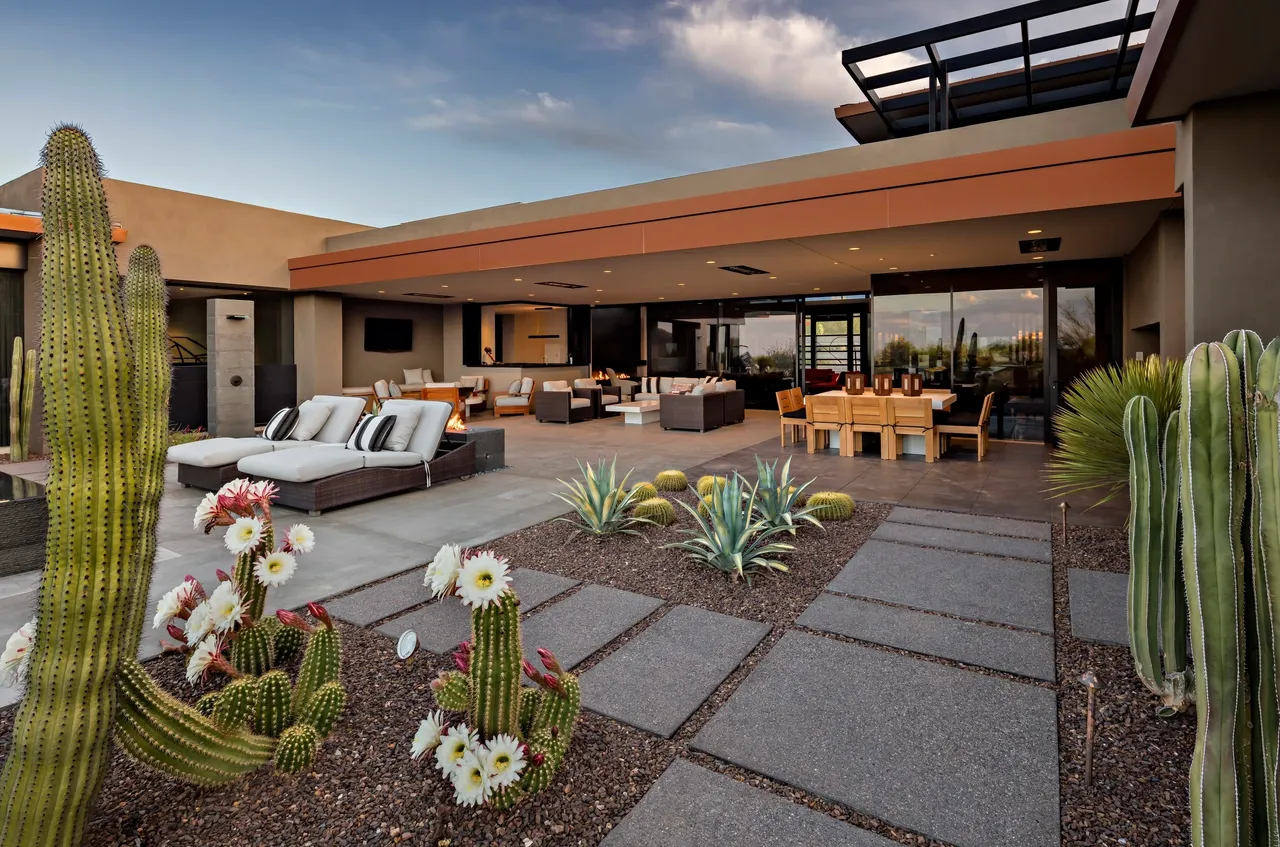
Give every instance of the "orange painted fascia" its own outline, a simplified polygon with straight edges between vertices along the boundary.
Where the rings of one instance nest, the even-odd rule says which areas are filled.
[[[0,230],[28,233],[37,236],[43,235],[43,223],[41,218],[28,215],[17,215],[6,213],[0,213]],[[113,243],[122,243],[127,239],[128,231],[121,227],[112,227],[111,233]]]
[[[1173,126],[1158,125],[1100,135],[845,174],[590,213],[293,258],[288,261],[290,271],[368,260],[562,233],[684,217],[834,195],[845,194],[1008,171],[1037,168],[1080,161],[1127,156],[1174,148],[1176,132]]]

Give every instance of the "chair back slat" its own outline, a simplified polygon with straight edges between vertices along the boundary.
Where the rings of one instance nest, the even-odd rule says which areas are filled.
[[[840,396],[816,396],[809,396],[806,406],[806,417],[809,422],[817,424],[831,424],[838,425],[849,422],[847,401],[852,398]]]
[[[794,399],[790,390],[784,390],[776,392],[779,413],[783,414],[797,410],[799,407],[795,404]]]
[[[856,425],[879,426],[887,425],[886,417],[889,404],[883,398],[872,395],[856,395],[849,397],[851,423]]]
[[[929,429],[933,427],[933,402],[931,398],[925,397],[894,397],[891,404],[893,408],[894,423],[895,427],[907,427]]]
[[[979,419],[979,428],[986,428],[989,422],[990,415],[994,396],[994,392],[990,392],[985,395],[983,402]]]

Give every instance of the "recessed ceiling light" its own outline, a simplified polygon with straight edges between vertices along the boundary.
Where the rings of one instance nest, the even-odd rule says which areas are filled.
[[[604,270],[603,273],[611,273],[611,270]]]
[[[1043,230],[1041,229],[1031,229],[1026,232],[1029,234],[1039,234],[1043,232]]]
[[[777,277],[775,276],[771,276],[768,278],[773,279],[777,279]]]
[[[730,293],[734,296],[737,296],[738,294],[738,292],[732,292]]]
[[[686,285],[683,283],[679,283],[678,285],[679,287],[683,287]]]
[[[472,301],[475,299],[473,298],[467,298],[468,301]]]
[[[665,300],[665,297],[660,297],[657,299],[661,300]]]
[[[884,257],[879,257],[879,261],[884,261]]]
[[[443,288],[447,288],[450,286],[446,284],[442,284],[441,287]]]
[[[526,296],[530,297],[534,297],[535,295],[531,293]]]
[[[1039,261],[1044,259],[1044,256],[1033,256],[1032,259],[1034,261]]]
[[[602,293],[603,291],[603,289],[596,289],[597,294],[598,293]]]
[[[933,253],[930,253],[929,255],[930,257],[934,257],[937,255]]]
[[[387,292],[384,291],[386,290],[378,290],[378,293],[382,294]]]
[[[518,281],[516,282],[522,281],[522,278],[514,278],[514,281]]]
[[[816,287],[812,289],[815,291],[819,291],[822,289],[818,287]]]
[[[848,249],[851,251],[857,251],[861,249],[860,247],[849,247]]]
[[[709,260],[705,263],[710,264],[716,264],[715,260]]]
[[[178,291],[185,291],[185,288],[181,287],[179,287]]]
[[[889,270],[898,270],[897,266],[891,266],[890,265]]]
[[[600,304],[601,300],[596,299],[598,300],[593,301]]]

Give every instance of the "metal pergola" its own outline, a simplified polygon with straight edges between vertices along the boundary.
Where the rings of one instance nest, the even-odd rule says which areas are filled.
[[[1034,20],[1102,3],[1108,0],[1039,0],[842,51],[842,62],[872,108],[840,116],[841,122],[860,143],[916,134],[1118,98],[1126,94],[1143,45],[1130,43],[1133,34],[1150,28],[1154,12],[1138,13],[1139,0],[1128,0],[1123,17],[1031,38],[1028,25]],[[991,34],[1012,27],[1019,27],[1020,40],[946,57],[940,45],[962,38]],[[1060,61],[1032,65],[1032,56],[1118,37],[1117,47]],[[924,51],[925,61],[903,68],[867,76],[859,64],[911,51]],[[991,64],[1021,60],[1021,67],[954,81],[955,75]],[[884,96],[881,89],[919,82],[920,89]]]

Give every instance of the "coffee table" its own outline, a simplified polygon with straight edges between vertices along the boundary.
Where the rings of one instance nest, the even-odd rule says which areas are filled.
[[[604,407],[607,412],[623,414],[624,425],[640,425],[660,422],[660,401],[649,400],[615,404]]]

